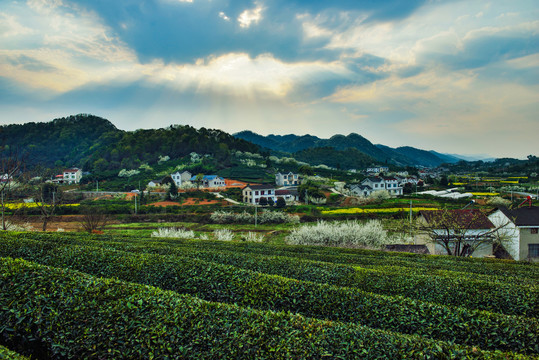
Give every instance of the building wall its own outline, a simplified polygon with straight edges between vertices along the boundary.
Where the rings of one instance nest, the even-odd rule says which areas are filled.
[[[539,244],[539,233],[532,234],[532,228],[538,229],[539,227],[524,227],[520,229],[520,246],[519,259],[524,260],[529,258],[528,247],[529,244]],[[539,258],[534,258],[529,260],[539,261]]]
[[[498,231],[500,236],[503,240],[502,242],[504,247],[512,257],[514,260],[518,260],[522,259],[520,252],[521,252],[520,245],[520,232],[515,224],[501,211],[498,210],[492,214],[488,216],[489,220],[497,227],[504,226]]]

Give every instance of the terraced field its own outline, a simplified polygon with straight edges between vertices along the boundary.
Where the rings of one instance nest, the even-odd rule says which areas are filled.
[[[209,359],[233,358],[304,359],[316,358],[365,359],[526,359],[539,357],[539,265],[486,259],[456,258],[360,250],[250,243],[142,238],[122,236],[92,236],[70,233],[3,233],[0,238],[0,354],[15,359],[19,354],[39,359],[174,359],[178,358]]]

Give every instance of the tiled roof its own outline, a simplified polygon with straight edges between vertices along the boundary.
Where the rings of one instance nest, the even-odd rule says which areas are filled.
[[[489,229],[495,227],[485,214],[483,214],[480,210],[472,209],[466,209],[464,210],[426,210],[420,211],[420,215],[422,215],[428,223],[435,224],[437,223],[442,226],[444,224],[450,227],[458,226],[464,229]]]
[[[272,185],[267,185],[261,184],[263,185],[248,185],[242,189],[249,188],[252,190],[259,190],[272,189],[276,188]]]
[[[539,207],[535,206],[524,206],[517,209],[510,209],[502,207],[498,209],[503,213],[512,221],[518,226],[539,226]]]

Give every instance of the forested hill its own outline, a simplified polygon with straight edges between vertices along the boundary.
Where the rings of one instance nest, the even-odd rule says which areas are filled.
[[[17,152],[24,158],[26,165],[30,166],[39,164],[45,167],[52,167],[56,164],[70,166],[81,165],[81,161],[90,157],[95,150],[107,146],[123,136],[124,132],[116,128],[110,121],[93,115],[81,114],[63,118],[59,118],[49,122],[37,123],[32,122],[20,125],[16,124],[0,126],[0,145],[7,146],[13,151]]]
[[[7,149],[23,154],[26,166],[40,165],[51,168],[55,166],[75,166],[91,171],[103,171],[137,167],[144,163],[151,164],[157,162],[160,156],[168,156],[172,159],[184,156],[194,152],[201,154],[210,154],[226,164],[231,149],[256,153],[260,151],[258,146],[219,130],[201,128],[197,129],[190,126],[175,125],[162,129],[127,131],[119,130],[108,120],[88,114],[80,114],[42,123],[28,123],[20,125],[6,125],[0,127],[0,145]]]
[[[441,156],[437,152],[423,150],[411,147],[405,147],[393,148],[382,145],[374,145],[369,140],[358,134],[352,133],[346,136],[342,135],[335,135],[328,139],[323,139],[310,135],[306,135],[300,136],[291,134],[282,136],[280,135],[272,135],[264,136],[248,131],[244,131],[234,134],[235,137],[247,140],[260,146],[273,150],[291,153],[300,158],[304,158],[306,154],[305,150],[318,148],[322,148],[329,151],[330,148],[334,149],[331,157],[340,156],[339,152],[346,151],[353,148],[366,155],[373,158],[375,162],[393,164],[401,166],[408,166],[406,165],[437,166],[446,162],[458,162],[460,159],[448,156]],[[362,156],[361,161],[367,161],[366,157]],[[316,153],[321,154],[322,150],[317,150]]]

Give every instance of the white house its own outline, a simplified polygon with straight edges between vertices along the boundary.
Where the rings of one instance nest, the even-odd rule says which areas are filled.
[[[499,208],[488,216],[492,223],[497,226],[501,226],[505,225],[500,231],[505,238],[504,247],[514,260],[530,260],[535,262],[539,261],[539,207],[535,206],[528,206],[515,209]]]
[[[226,183],[224,179],[216,175],[204,175],[201,180],[201,183],[202,187],[208,188],[212,188],[225,187]],[[191,182],[196,183],[197,179],[197,176],[192,176],[190,180]]]
[[[263,196],[267,199],[271,198],[274,202],[276,201],[275,190],[274,186],[270,185],[248,185],[242,189],[243,203],[258,204]]]
[[[431,254],[440,254],[444,255],[448,254],[442,243],[446,239],[453,254],[457,251],[457,244],[462,251],[466,245],[476,248],[470,256],[479,257],[492,256],[493,252],[493,245],[491,240],[493,237],[492,231],[496,226],[481,211],[472,209],[457,209],[455,210],[436,210],[420,211],[418,219],[419,226],[422,231],[420,235],[415,237],[415,245],[426,245]],[[432,239],[436,236],[436,240]]]
[[[150,187],[154,187],[161,186],[162,184],[162,180],[153,180],[149,182],[147,186]]]
[[[182,185],[183,182],[188,181],[192,178],[192,174],[190,172],[186,171],[181,172],[181,173],[178,171],[170,175],[172,179],[178,187]]]
[[[275,175],[276,181],[276,185],[279,186],[296,186],[300,184],[300,179],[301,181],[299,174],[295,174],[291,172],[287,173],[289,174],[284,174],[278,173]]]
[[[277,198],[281,197],[288,203],[294,202],[295,201],[299,201],[299,194],[297,190],[282,189],[279,189],[275,190],[275,197]]]
[[[361,196],[366,197],[370,196],[374,190],[369,186],[367,185],[363,185],[355,184],[350,186],[350,192],[357,196]]]
[[[78,168],[72,168],[68,169],[65,169],[63,172],[62,182],[65,184],[65,183],[69,184],[76,183],[74,184],[79,183],[82,176],[82,170]]]
[[[403,194],[403,189],[399,182],[396,178],[388,177],[389,178],[375,177],[369,177],[362,181],[361,185],[367,186],[371,188],[372,192],[382,190],[387,190],[391,196],[398,196]]]

